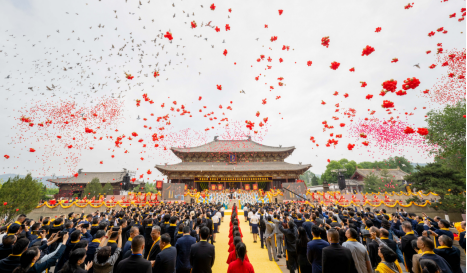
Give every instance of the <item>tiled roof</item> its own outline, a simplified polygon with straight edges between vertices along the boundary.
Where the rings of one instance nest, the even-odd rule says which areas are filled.
[[[347,186],[353,186],[360,185],[364,185],[364,183],[365,182],[351,179],[345,179],[346,185]]]
[[[126,173],[126,172],[123,171],[119,172],[84,172],[78,173],[78,177],[73,176],[68,178],[49,179],[46,181],[58,184],[85,184],[91,182],[93,178],[98,178],[100,183],[114,183],[121,182]],[[137,184],[144,183],[143,181],[136,181],[131,184]]]
[[[170,165],[156,165],[156,168],[161,171],[275,171],[297,171],[302,170],[304,171],[310,168],[312,166],[309,164],[302,165],[296,164],[292,164],[284,162],[240,162],[236,164],[230,164],[223,162],[181,162],[181,163]]]
[[[175,152],[182,152],[193,153],[202,152],[223,153],[227,153],[234,152],[238,153],[247,152],[277,152],[292,151],[296,148],[294,146],[290,147],[276,147],[263,145],[253,141],[249,140],[216,140],[200,146],[183,148],[174,147],[170,148]]]
[[[390,178],[397,180],[404,180],[404,176],[408,175],[409,174],[399,169],[387,169],[389,177]],[[381,169],[357,169],[356,172],[357,173],[364,177],[369,176],[367,175],[373,174],[381,178],[383,177],[380,175],[381,171]],[[355,176],[355,174],[351,177]]]

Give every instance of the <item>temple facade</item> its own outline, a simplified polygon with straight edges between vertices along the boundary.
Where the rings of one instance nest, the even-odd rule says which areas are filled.
[[[156,165],[155,168],[168,177],[168,183],[184,183],[187,189],[195,189],[199,191],[206,189],[214,189],[214,185],[216,190],[227,189],[253,189],[256,184],[259,189],[268,190],[272,188],[278,189],[282,188],[282,183],[296,182],[300,175],[310,168],[311,164],[293,164],[285,162],[285,159],[293,153],[296,147],[276,147],[263,145],[252,141],[250,137],[246,140],[219,140],[216,136],[213,141],[203,145],[195,147],[176,148],[172,146],[171,150],[182,162],[170,165]]]

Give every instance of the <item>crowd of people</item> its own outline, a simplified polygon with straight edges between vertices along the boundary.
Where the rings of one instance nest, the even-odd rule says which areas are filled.
[[[254,242],[261,241],[261,249],[265,245],[268,252],[269,260],[273,261],[285,255],[287,262],[287,267],[290,272],[308,272],[319,273],[323,272],[394,273],[401,273],[403,266],[408,273],[461,273],[461,251],[453,245],[454,235],[450,230],[452,223],[437,216],[431,219],[424,213],[417,215],[398,208],[396,213],[388,214],[385,209],[375,209],[359,207],[351,207],[331,206],[327,207],[290,203],[288,204],[266,204],[262,206],[244,205],[244,221],[248,221]],[[465,254],[465,221],[462,221],[458,236],[459,242]]]
[[[169,204],[152,207],[134,207],[117,210],[109,209],[104,212],[97,211],[89,215],[71,213],[52,219],[48,217],[35,221],[21,214],[15,222],[0,229],[0,273],[50,272],[69,273],[82,273],[86,272],[103,273],[115,272],[120,273],[134,272],[143,273],[183,273],[210,272],[215,260],[215,235],[224,218],[224,213],[220,211],[221,206],[209,204],[188,205],[182,204]]]
[[[274,262],[283,257],[287,259],[287,269],[291,272],[320,272],[401,273],[403,268],[410,273],[461,273],[461,250],[453,246],[454,235],[451,231],[452,223],[439,217],[430,218],[425,214],[418,215],[397,209],[395,213],[389,214],[383,209],[372,209],[368,207],[313,206],[301,203],[281,204],[247,204],[241,208],[233,207],[229,225],[228,272],[255,272],[248,258],[240,225],[242,221],[248,222],[254,243],[258,243],[267,250],[269,259]],[[220,226],[225,218],[221,204],[160,204],[152,207],[132,207],[99,211],[87,215],[72,213],[53,218],[47,217],[35,220],[21,214],[15,222],[0,228],[0,273],[50,272],[71,273],[93,272],[97,273],[156,272],[170,273],[177,272],[212,272],[216,250],[214,244]],[[465,253],[465,220],[458,229],[457,240]],[[243,209],[244,217],[239,216],[238,209]]]

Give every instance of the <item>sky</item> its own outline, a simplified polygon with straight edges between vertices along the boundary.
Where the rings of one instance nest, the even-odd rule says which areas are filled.
[[[215,135],[225,139],[244,139],[250,134],[255,142],[271,146],[293,146],[297,149],[285,161],[312,165],[310,171],[321,174],[330,160],[349,159],[357,162],[380,160],[393,156],[404,156],[412,162],[423,163],[433,161],[421,136],[416,133],[408,137],[399,130],[406,125],[416,129],[426,127],[425,115],[428,111],[442,109],[446,104],[439,96],[465,97],[465,80],[457,80],[449,86],[450,91],[434,97],[435,86],[445,79],[451,66],[443,67],[437,58],[448,54],[436,54],[437,50],[465,52],[465,21],[458,22],[466,3],[462,1],[415,1],[412,8],[406,9],[407,1],[181,1],[134,1],[130,0],[56,1],[4,0],[0,14],[0,91],[3,98],[0,102],[0,147],[3,173],[25,174],[31,172],[34,176],[59,175],[73,175],[80,167],[86,171],[119,171],[123,168],[135,171],[137,176],[151,182],[164,177],[153,167],[158,164],[181,162],[170,152],[170,147],[197,146],[212,141]],[[403,80],[414,77],[420,81],[420,85],[402,97],[389,92],[385,97],[379,95],[382,83],[393,78],[398,82],[397,90],[401,89]],[[396,132],[368,130],[369,146],[364,146],[358,134],[367,117],[377,125],[392,118],[398,122]],[[389,114],[381,106],[385,99],[396,104]],[[376,50],[367,56],[362,56],[362,50],[368,45]],[[329,47],[321,46],[321,39],[329,35]],[[351,119],[342,114],[351,108],[355,111]],[[325,147],[328,139],[338,140],[338,144]],[[335,128],[323,131],[323,120]],[[329,67],[333,61],[341,64],[335,71]],[[246,126],[246,120],[255,123],[251,131]],[[122,144],[115,145],[116,138],[123,135]],[[173,41],[163,37],[169,30]],[[421,92],[427,89],[432,90],[427,96]],[[460,73],[465,75],[465,62]],[[160,75],[156,78],[152,75],[157,70]],[[351,151],[347,144],[356,144]],[[374,96],[369,100],[364,98],[369,94]],[[448,33],[437,32],[441,27]],[[21,121],[22,115],[31,120]],[[368,85],[362,89],[360,81]],[[130,81],[125,75],[135,76]],[[52,122],[41,127],[48,120]]]

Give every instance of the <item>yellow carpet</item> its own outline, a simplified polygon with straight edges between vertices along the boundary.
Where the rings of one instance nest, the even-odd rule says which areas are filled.
[[[258,242],[253,244],[253,235],[251,234],[248,222],[244,222],[243,211],[239,211],[240,226],[243,236],[243,242],[246,244],[248,257],[256,273],[282,273],[276,262],[269,260],[266,248],[261,249],[261,243],[258,234]],[[230,216],[225,213],[224,222],[221,224],[219,232],[216,236],[216,241],[215,245],[216,251],[216,256],[214,265],[211,271],[216,272],[223,273],[227,272],[228,266],[226,262],[228,257],[228,249],[230,220]],[[225,212],[230,212],[231,214],[231,210]]]

